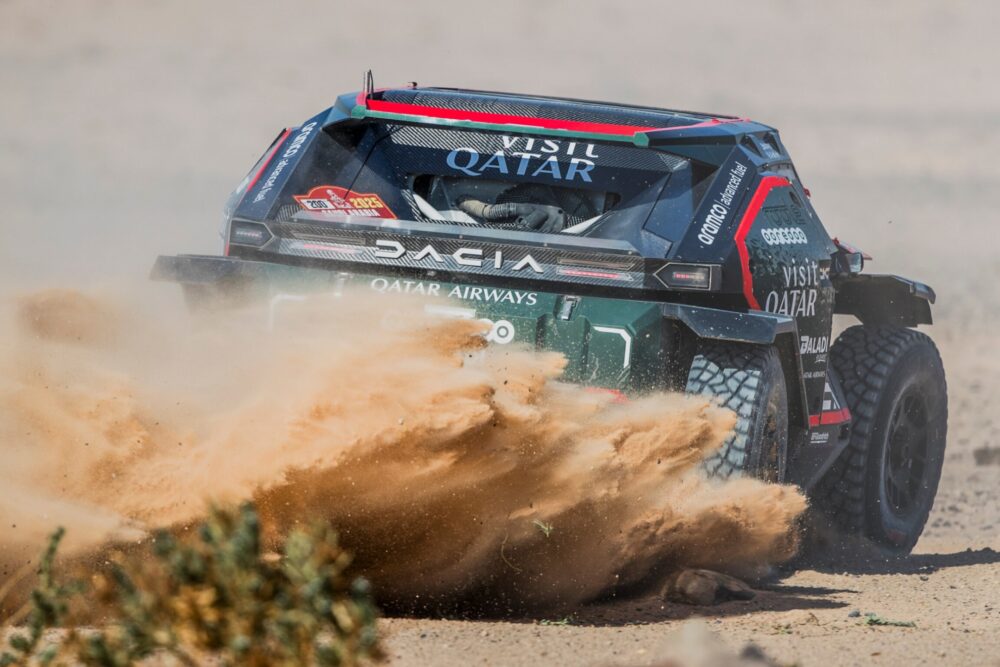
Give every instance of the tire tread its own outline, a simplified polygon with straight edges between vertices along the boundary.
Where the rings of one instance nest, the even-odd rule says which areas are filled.
[[[686,393],[719,398],[722,405],[734,411],[738,417],[733,433],[716,453],[705,460],[704,467],[711,477],[726,478],[742,473],[747,466],[750,443],[751,419],[761,386],[761,378],[776,351],[771,347],[705,342],[694,359],[689,373]]]

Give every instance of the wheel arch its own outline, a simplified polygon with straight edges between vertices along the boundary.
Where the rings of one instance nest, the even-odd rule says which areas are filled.
[[[773,345],[778,351],[785,379],[789,404],[789,427],[801,431],[807,431],[809,427],[808,409],[802,365],[799,350],[799,336],[795,319],[787,316],[757,311],[739,312],[694,305],[670,303],[661,306],[664,319],[680,324],[688,336],[698,339],[716,340],[759,345]],[[799,440],[790,438],[790,444]]]

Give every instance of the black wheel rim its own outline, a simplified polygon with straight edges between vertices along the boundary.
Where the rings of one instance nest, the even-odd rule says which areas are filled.
[[[918,499],[925,475],[929,441],[927,398],[918,386],[911,385],[901,395],[894,408],[889,422],[883,467],[883,479],[886,500],[892,513],[903,518],[918,508]]]

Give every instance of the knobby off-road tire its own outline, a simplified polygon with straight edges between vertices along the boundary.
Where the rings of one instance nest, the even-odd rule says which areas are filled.
[[[711,477],[725,478],[741,474],[771,482],[784,482],[789,438],[787,398],[787,390],[778,352],[774,347],[705,341],[701,344],[690,368],[686,389],[686,393],[714,397],[722,405],[737,413],[737,422],[733,433],[716,453],[705,461],[704,466]]]
[[[864,535],[891,552],[908,554],[921,534],[934,501],[944,458],[947,422],[947,397],[944,370],[937,348],[929,337],[910,328],[853,326],[841,334],[831,348],[831,364],[841,380],[853,421],[849,444],[816,489],[814,505],[828,515],[843,532]]]

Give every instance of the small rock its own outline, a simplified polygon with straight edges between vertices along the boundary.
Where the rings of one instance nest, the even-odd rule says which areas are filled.
[[[973,455],[976,465],[981,466],[996,465],[1000,465],[1000,447],[984,446],[973,450]]]
[[[674,602],[696,605],[712,605],[731,600],[751,600],[756,593],[745,583],[733,577],[713,571],[701,569],[685,569],[675,573],[668,578],[661,592],[661,597]]]
[[[861,612],[858,610],[853,610],[848,613],[848,617],[851,618],[857,618],[861,616]]]
[[[746,644],[742,649],[740,653],[740,659],[751,661],[768,662],[769,660],[767,656],[761,648],[752,642]]]

